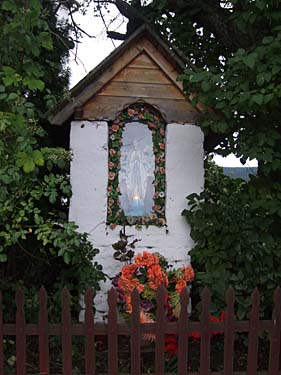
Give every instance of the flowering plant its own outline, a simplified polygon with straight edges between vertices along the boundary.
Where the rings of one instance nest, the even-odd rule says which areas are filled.
[[[164,257],[157,253],[150,253],[145,251],[136,255],[132,264],[124,265],[121,270],[120,274],[114,279],[114,285],[118,291],[118,300],[121,313],[129,315],[132,311],[131,294],[136,288],[140,295],[140,321],[144,323],[154,321],[156,313],[156,291],[160,285],[164,285],[167,291],[165,305],[167,321],[176,321],[179,314],[179,304],[180,292],[194,279],[194,271],[190,265],[176,269],[172,269]]]

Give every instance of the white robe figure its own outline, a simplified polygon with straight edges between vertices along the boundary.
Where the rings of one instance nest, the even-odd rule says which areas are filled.
[[[153,189],[152,182],[154,178],[154,158],[151,132],[142,124],[136,124],[139,133],[135,134],[133,128],[135,124],[130,124],[130,126],[125,128],[124,131],[123,145],[121,151],[121,168],[119,176],[121,195],[120,202],[126,216],[143,216],[152,212],[153,201]]]

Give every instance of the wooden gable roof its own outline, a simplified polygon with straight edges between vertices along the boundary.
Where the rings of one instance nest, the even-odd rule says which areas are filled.
[[[193,122],[198,111],[194,109],[184,95],[181,82],[176,81],[178,76],[189,62],[177,49],[171,47],[152,31],[148,26],[144,25],[124,43],[113,52],[70,91],[70,99],[61,102],[55,111],[50,117],[50,122],[55,125],[61,125],[72,118],[101,120],[106,119],[113,120],[118,112],[125,106],[138,100],[143,100],[150,104],[157,106],[169,122]]]

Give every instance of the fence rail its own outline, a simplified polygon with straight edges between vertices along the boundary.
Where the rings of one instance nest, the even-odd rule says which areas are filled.
[[[203,375],[210,375],[210,367],[211,338],[213,333],[224,333],[224,369],[223,374],[228,375],[240,374],[257,375],[258,366],[259,332],[267,331],[270,337],[269,366],[266,374],[273,375],[279,375],[281,339],[281,291],[278,287],[274,294],[274,306],[271,320],[259,320],[259,293],[256,288],[252,295],[252,304],[249,321],[235,321],[234,303],[235,299],[234,291],[230,288],[227,292],[226,301],[225,322],[210,322],[211,295],[209,289],[205,288],[202,295],[202,314],[200,322],[190,321],[187,310],[189,296],[186,288],[182,292],[180,298],[181,309],[179,318],[177,322],[167,322],[165,316],[165,287],[160,287],[157,292],[157,307],[155,323],[140,323],[140,302],[138,293],[134,291],[132,297],[132,313],[130,321],[126,323],[118,323],[117,306],[117,295],[114,289],[109,292],[108,299],[109,310],[107,324],[94,322],[93,299],[93,293],[90,288],[85,294],[85,318],[83,323],[73,323],[71,319],[70,298],[69,292],[65,288],[62,293],[61,324],[52,324],[48,322],[47,301],[47,294],[44,288],[39,289],[39,305],[38,324],[29,324],[25,322],[24,292],[19,288],[16,293],[16,304],[17,308],[15,324],[7,324],[3,323],[2,296],[0,291],[0,375],[6,375],[4,371],[4,363],[3,340],[6,336],[15,336],[16,348],[16,375],[27,375],[26,366],[26,344],[27,336],[38,336],[39,356],[39,369],[41,375],[51,375],[49,364],[49,336],[61,336],[62,360],[62,375],[69,375],[73,373],[72,354],[72,336],[84,336],[85,354],[85,375],[97,375],[94,352],[96,335],[106,335],[108,342],[108,375],[118,375],[118,336],[124,335],[130,337],[131,367],[130,375],[141,375],[141,339],[144,334],[155,334],[155,360],[154,375],[165,375],[164,356],[165,335],[170,334],[178,335],[178,358],[177,375],[193,375],[195,372],[188,372],[188,356],[189,334],[193,332],[200,332],[200,366],[198,374]],[[233,372],[235,333],[248,333],[248,362],[246,372]]]

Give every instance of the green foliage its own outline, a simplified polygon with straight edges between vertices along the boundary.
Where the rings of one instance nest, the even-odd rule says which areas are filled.
[[[219,311],[224,305],[224,294],[226,286],[233,285],[237,292],[238,318],[245,316],[250,293],[255,286],[261,288],[263,313],[268,316],[272,302],[272,291],[280,282],[280,257],[278,251],[280,244],[281,204],[281,156],[280,152],[281,124],[280,100],[281,96],[280,76],[281,66],[281,8],[280,1],[258,0],[235,0],[226,2],[203,0],[185,0],[174,2],[168,0],[161,2],[153,1],[151,6],[154,12],[151,19],[169,40],[190,58],[191,63],[179,78],[183,83],[188,98],[192,94],[194,107],[199,102],[204,109],[198,119],[198,123],[205,135],[205,153],[215,152],[224,156],[234,153],[244,164],[248,159],[257,159],[259,164],[258,175],[247,183],[229,179],[216,172],[207,174],[205,190],[202,194],[189,196],[190,209],[184,212],[191,226],[191,233],[196,245],[191,252],[191,257],[195,264],[195,270],[198,286],[209,285],[214,293],[215,310]]]
[[[1,3],[0,20],[0,206],[0,272],[1,278],[0,287],[4,292],[5,317],[9,319],[13,310],[11,302],[16,286],[21,285],[26,289],[28,312],[31,318],[35,312],[36,300],[35,294],[41,285],[45,286],[49,293],[53,313],[57,311],[59,289],[65,285],[69,287],[78,306],[79,295],[88,287],[98,288],[98,282],[104,277],[100,265],[92,262],[98,250],[93,248],[85,233],[78,233],[76,224],[67,221],[67,209],[71,191],[69,180],[69,169],[70,155],[68,151],[48,145],[48,138],[43,126],[43,115],[47,108],[55,103],[56,97],[62,96],[67,82],[68,72],[64,70],[63,63],[71,46],[71,40],[61,43],[60,49],[53,48],[67,37],[69,27],[57,23],[52,2],[35,0],[20,2],[6,0]]]
[[[195,242],[195,246],[190,253],[195,271],[195,290],[198,294],[205,285],[209,286],[212,292],[213,298],[212,312],[219,313],[225,309],[225,291],[231,285],[236,293],[236,314],[239,320],[245,318],[249,311],[251,291],[257,286],[261,293],[261,314],[269,319],[272,308],[273,291],[281,282],[281,256],[279,248],[281,241],[279,229],[273,230],[276,225],[276,217],[261,209],[257,208],[255,199],[249,201],[249,197],[252,193],[251,186],[241,179],[232,179],[224,175],[222,169],[209,162],[206,172],[205,189],[201,194],[192,194],[188,197],[189,209],[184,211],[184,215],[191,226],[191,236]],[[258,179],[252,175],[251,180]]]

